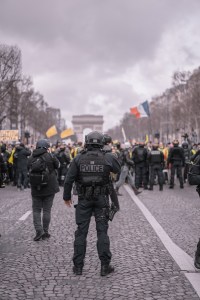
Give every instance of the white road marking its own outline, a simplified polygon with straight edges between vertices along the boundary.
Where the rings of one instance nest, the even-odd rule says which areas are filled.
[[[195,290],[199,297],[200,295],[200,273],[185,273],[186,278],[187,278]]]
[[[23,214],[21,218],[19,218],[19,221],[23,221],[27,219],[27,217],[33,212],[31,211],[27,211],[24,215]]]
[[[189,272],[190,273],[184,273],[187,278],[190,282],[198,295],[200,298],[200,273],[197,272],[195,267],[194,266],[194,261],[192,257],[190,256],[174,243],[168,235],[146,207],[139,199],[134,193],[132,189],[129,186],[125,185],[124,187],[143,214],[147,220],[153,228],[157,235],[160,239],[169,253],[178,265],[179,266],[181,270]]]

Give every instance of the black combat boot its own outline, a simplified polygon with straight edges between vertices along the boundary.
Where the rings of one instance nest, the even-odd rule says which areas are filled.
[[[110,265],[101,265],[101,276],[105,276],[112,272],[114,272],[114,267]]]
[[[43,239],[44,233],[43,231],[42,231],[37,231],[36,234],[35,238],[34,236],[34,241],[39,241],[42,237]]]
[[[200,240],[197,245],[197,249],[195,253],[195,257],[194,264],[197,269],[200,269]]]
[[[79,266],[74,266],[73,269],[74,274],[77,275],[82,275],[82,270],[83,268]]]
[[[163,186],[160,186],[159,189],[159,191],[163,191]]]

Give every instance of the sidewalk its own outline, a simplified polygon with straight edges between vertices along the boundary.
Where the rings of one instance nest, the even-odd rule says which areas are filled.
[[[72,274],[72,264],[73,244],[75,225],[73,207],[71,210],[64,206],[62,199],[62,192],[56,195],[52,214],[51,232],[52,236],[49,241],[41,241],[37,243],[32,241],[34,234],[31,215],[23,222],[16,224],[9,233],[1,237],[0,244],[1,251],[0,258],[0,300],[10,299],[14,300],[33,299],[79,299],[112,300],[116,299],[147,300],[159,299],[164,300],[198,300],[199,298],[181,270],[169,254],[141,212],[137,207],[126,191],[122,189],[123,195],[120,199],[121,210],[110,224],[109,232],[111,243],[111,249],[113,256],[112,263],[115,267],[115,272],[105,278],[100,276],[100,263],[98,259],[96,248],[96,235],[94,218],[92,220],[88,236],[88,245],[83,275],[79,277]],[[25,213],[29,202],[29,209],[31,209],[30,193],[28,192]],[[12,189],[10,195],[14,196]]]

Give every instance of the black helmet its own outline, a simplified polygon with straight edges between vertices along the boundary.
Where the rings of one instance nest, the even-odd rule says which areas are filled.
[[[185,140],[182,144],[182,148],[184,149],[188,149],[188,144]]]
[[[36,148],[41,148],[46,149],[50,148],[50,144],[49,144],[48,140],[44,139],[39,140],[36,144]]]
[[[103,134],[96,131],[93,131],[91,132],[87,135],[85,137],[85,141],[86,145],[91,145],[101,147],[103,147],[104,143],[104,136]]]
[[[111,136],[107,135],[109,134],[105,134],[103,135],[104,139],[104,143],[105,145],[111,143],[112,143],[112,139]]]

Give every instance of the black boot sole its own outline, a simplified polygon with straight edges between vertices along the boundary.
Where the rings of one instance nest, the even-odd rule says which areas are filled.
[[[100,272],[101,276],[105,276],[109,275],[109,274],[114,272],[114,268],[112,266],[112,268],[107,271],[108,272],[102,271],[101,270],[101,274]]]

